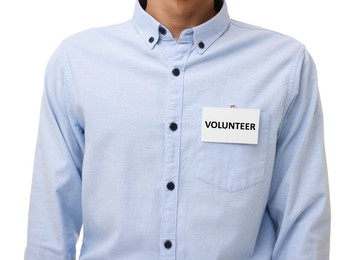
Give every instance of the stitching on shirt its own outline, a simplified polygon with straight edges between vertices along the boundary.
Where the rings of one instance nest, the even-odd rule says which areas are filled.
[[[80,121],[74,112],[74,108],[72,106],[73,102],[74,104],[74,99],[72,91],[72,86],[73,86],[72,82],[70,79],[71,72],[70,74],[68,59],[63,44],[61,44],[59,48],[60,48],[61,52],[61,58],[63,59],[61,59],[63,66],[65,82],[67,89],[65,92],[65,100],[66,108],[68,112],[68,115],[72,117],[75,121],[75,126],[77,131],[80,132],[82,131],[80,127],[81,125],[82,127],[85,125],[81,124],[80,125]],[[71,246],[77,242],[73,236],[72,239],[68,239],[67,244],[67,248],[69,248],[72,252],[70,257],[72,257],[69,259],[75,259],[75,250],[77,250]],[[77,139],[78,148],[79,146],[82,149],[81,145]],[[73,149],[77,149],[77,148],[72,146]],[[70,238],[72,237],[70,236],[65,236]],[[79,173],[80,172],[82,171],[78,169]]]
[[[293,100],[293,89],[296,81],[296,77],[299,72],[298,68],[299,68],[298,64],[299,64],[301,60],[304,56],[305,50],[305,46],[301,45],[295,57],[296,58],[292,60],[291,65],[289,76],[286,83],[287,87],[287,92],[286,99],[284,104],[283,111],[279,126],[277,135],[279,136],[281,131],[282,125],[285,120],[287,114]]]
[[[293,88],[296,82],[296,77],[299,72],[298,67],[299,69],[298,65],[303,57],[303,55],[305,51],[305,47],[303,44],[299,49],[295,59],[293,63],[292,64],[290,72],[289,77],[287,84],[287,88],[288,93],[287,94],[287,98],[284,107],[284,114],[283,112],[284,118],[289,106],[293,98]]]
[[[69,103],[68,111],[71,117],[72,116],[74,120],[75,118],[77,129],[78,130],[80,131],[80,127],[78,126],[84,126],[83,122],[81,121],[74,111],[74,108],[72,107],[74,103],[74,98],[72,90],[73,84],[71,80],[71,73],[69,68],[69,64],[67,54],[65,50],[65,48],[62,44],[61,49],[63,54],[62,56],[63,60],[63,64],[65,79],[67,87],[67,89],[66,94],[68,91],[68,102],[66,102],[66,104]]]

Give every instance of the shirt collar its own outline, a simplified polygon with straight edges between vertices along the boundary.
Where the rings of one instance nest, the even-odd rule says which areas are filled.
[[[226,1],[224,1],[222,6],[218,13],[212,18],[204,23],[189,29],[184,30],[181,35],[187,33],[193,33],[193,39],[195,47],[199,54],[203,54],[227,29],[230,21],[230,18],[228,13]],[[135,6],[133,18],[134,25],[136,29],[141,37],[145,42],[150,49],[153,49],[157,43],[160,37],[159,28],[164,26],[161,24],[144,10],[140,4],[138,0],[137,0]]]

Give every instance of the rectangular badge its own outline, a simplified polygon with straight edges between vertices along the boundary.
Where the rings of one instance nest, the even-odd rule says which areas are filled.
[[[202,107],[202,118],[201,141],[208,142],[240,143],[243,144],[258,144],[259,123],[260,113],[260,109],[244,109],[236,108]]]

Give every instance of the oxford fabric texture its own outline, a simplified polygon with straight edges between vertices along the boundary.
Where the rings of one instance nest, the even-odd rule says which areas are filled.
[[[90,29],[71,36],[62,42],[51,57],[46,70],[34,164],[28,223],[28,239],[25,254],[25,260],[75,260],[77,237],[83,227],[83,239],[79,260],[269,260],[327,260],[329,253],[330,212],[328,181],[324,147],[323,120],[315,65],[304,45],[285,35],[230,19],[225,2],[215,17],[200,25],[184,30],[177,43],[169,30],[145,12],[138,1],[132,19],[122,24]],[[260,109],[259,144],[244,144],[202,142],[200,138],[202,107],[231,107]]]

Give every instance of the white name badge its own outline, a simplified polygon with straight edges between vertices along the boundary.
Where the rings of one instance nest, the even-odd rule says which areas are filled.
[[[253,144],[258,144],[259,123],[260,113],[260,109],[244,109],[236,108],[202,107],[202,118],[201,141],[208,142],[221,142],[230,143]]]

